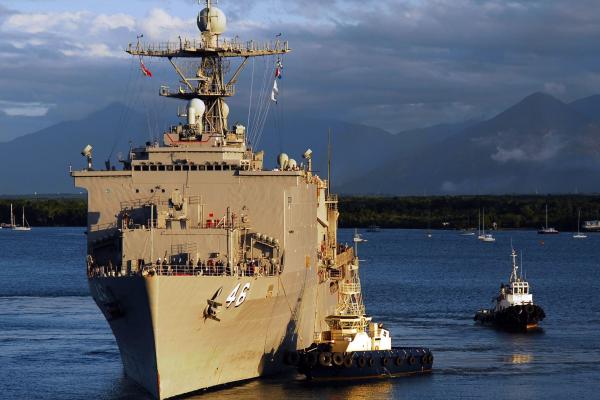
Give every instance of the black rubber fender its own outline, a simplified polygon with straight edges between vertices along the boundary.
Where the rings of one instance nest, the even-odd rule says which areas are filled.
[[[395,360],[395,365],[397,366],[401,366],[403,362],[403,357],[401,356],[397,356]]]
[[[344,361],[344,357],[342,353],[336,352],[334,352],[332,358],[332,363],[337,366],[339,366],[343,365]]]
[[[332,357],[331,353],[327,352],[323,352],[319,354],[318,360],[319,364],[323,366],[327,366],[331,365],[332,361]]]
[[[367,362],[366,358],[364,356],[360,356],[357,360],[357,364],[360,368],[364,368],[366,366]]]
[[[347,368],[351,368],[353,365],[354,364],[352,354],[348,355],[344,358],[343,366]]]
[[[408,357],[408,362],[411,366],[415,364],[416,362],[416,357],[415,359],[414,355],[410,355],[409,359]]]
[[[315,350],[310,352],[306,353],[304,358],[306,365],[312,368],[316,366],[319,360],[318,361],[318,356]]]

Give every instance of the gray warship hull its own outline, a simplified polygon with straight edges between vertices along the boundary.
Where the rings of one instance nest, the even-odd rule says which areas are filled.
[[[152,277],[111,277],[90,279],[90,289],[93,297],[109,323],[117,342],[126,374],[157,398],[162,399],[211,387],[271,374],[281,370],[284,351],[300,346],[311,341],[314,328],[314,311],[317,287],[310,284],[300,287],[277,277],[255,279],[251,277],[241,278],[233,277],[156,276]],[[203,317],[206,301],[219,287],[236,285],[240,282],[253,284],[242,307],[219,313],[220,322]]]

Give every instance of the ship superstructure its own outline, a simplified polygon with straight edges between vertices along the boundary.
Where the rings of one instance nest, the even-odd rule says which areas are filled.
[[[132,149],[121,170],[94,170],[90,145],[82,153],[88,160],[85,170],[72,172],[76,186],[88,190],[87,267],[91,294],[109,323],[117,341],[126,374],[159,399],[281,371],[284,352],[308,347],[320,333],[328,330],[326,316],[334,315],[339,292],[355,258],[351,247],[337,246],[337,197],[329,192],[328,181],[312,173],[310,149],[304,154],[305,164],[301,165],[283,153],[276,169],[265,169],[263,153],[249,147],[245,125],[228,123],[229,109],[224,99],[235,95],[235,84],[249,58],[263,56],[277,57],[291,51],[284,40],[265,44],[225,39],[226,16],[208,0],[198,16],[199,38],[163,44],[132,43],[126,50],[133,56],[167,58],[180,78],[181,86],[174,91],[163,85],[160,95],[186,101],[186,109],[178,114],[185,120],[164,132],[163,144],[151,143]],[[189,77],[176,62],[180,59],[195,62],[195,73]],[[228,73],[228,59],[241,58],[240,66]]]

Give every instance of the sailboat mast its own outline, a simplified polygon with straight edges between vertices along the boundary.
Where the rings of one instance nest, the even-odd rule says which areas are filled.
[[[545,226],[547,230],[548,228],[548,207],[546,203],[545,214]]]

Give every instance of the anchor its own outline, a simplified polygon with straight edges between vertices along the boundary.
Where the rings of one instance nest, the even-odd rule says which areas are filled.
[[[208,304],[204,310],[203,314],[205,319],[212,319],[220,323],[220,319],[217,316],[218,311],[219,313],[218,307],[222,307],[222,303],[216,301],[215,299],[220,295],[222,291],[222,286],[214,294],[211,299],[207,299],[207,304]]]

